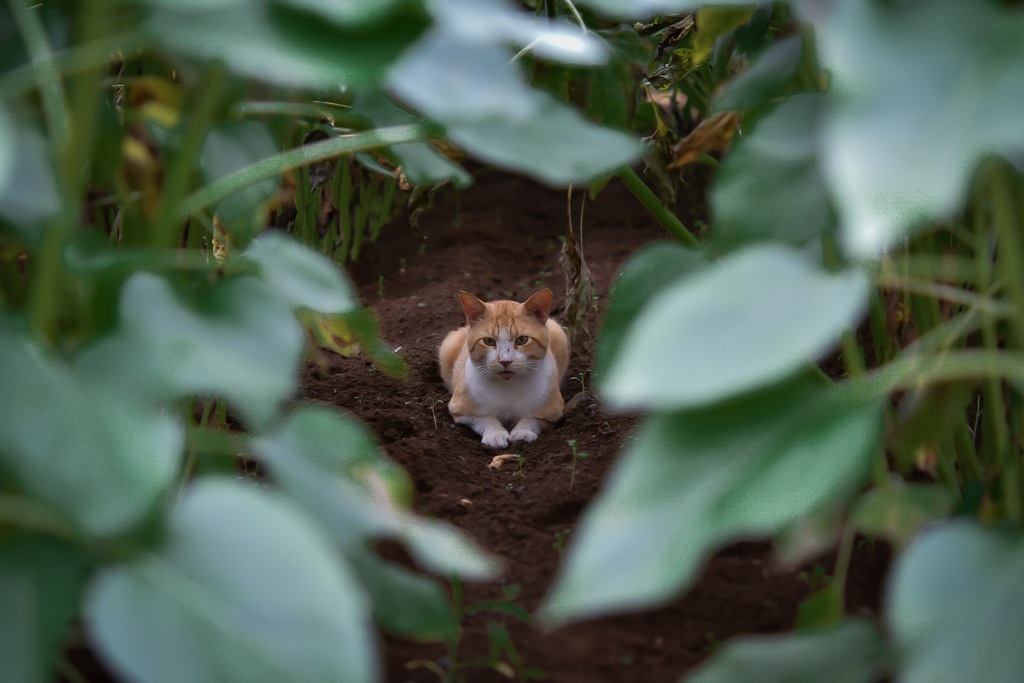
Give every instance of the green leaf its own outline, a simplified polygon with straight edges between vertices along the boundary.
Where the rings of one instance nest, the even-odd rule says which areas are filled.
[[[644,150],[643,144],[631,136],[589,124],[577,111],[545,95],[542,104],[528,122],[515,121],[509,118],[450,126],[448,133],[453,142],[480,159],[516,171],[526,173],[544,182],[559,185],[588,182],[640,157]]]
[[[278,152],[278,146],[266,125],[257,121],[240,121],[221,124],[207,134],[199,159],[199,165],[207,182],[212,182],[229,175],[261,159],[272,156]],[[246,237],[263,225],[257,220],[263,206],[275,193],[280,181],[274,179],[266,179],[251,185],[215,203],[214,208],[220,218],[234,231],[243,231]]]
[[[696,24],[697,28],[693,41],[693,61],[695,65],[704,62],[711,53],[717,40],[726,34],[747,23],[754,14],[756,6],[749,2],[738,7],[724,6],[701,7],[696,14]]]
[[[508,52],[497,46],[464,41],[436,29],[401,59],[391,73],[389,85],[398,97],[446,127],[449,138],[467,152],[485,161],[526,173],[551,184],[587,181],[638,157],[643,151],[642,144],[631,136],[594,126],[573,109],[563,105],[549,95],[530,88],[518,68],[510,64]]]
[[[832,683],[870,683],[878,679],[882,672],[885,653],[884,641],[874,625],[864,619],[848,619],[836,629],[822,632],[736,638],[730,641],[697,671],[682,680],[686,683],[745,683],[752,680],[761,683],[818,683],[823,680]]]
[[[965,3],[958,0],[935,0],[931,2],[812,2],[801,0],[792,4],[815,28],[822,67],[830,74],[830,107],[823,122],[821,155],[824,173],[838,202],[844,247],[855,256],[872,257],[888,248],[913,228],[937,216],[952,214],[964,201],[967,184],[980,158],[987,154],[1022,150],[1024,119],[1016,114],[1021,106],[1021,79],[1018,65],[1024,61],[1024,16],[1015,8],[997,2]]]
[[[674,241],[657,243],[638,250],[627,262],[618,275],[611,291],[610,303],[603,321],[595,358],[595,374],[602,377],[615,359],[623,353],[623,341],[643,308],[661,291],[675,282],[700,269],[705,263],[705,256],[701,252],[686,248]]]
[[[881,402],[863,403],[846,387],[819,385],[813,378],[710,408],[651,416],[617,463],[603,489],[572,535],[564,568],[541,609],[544,619],[554,623],[665,603],[693,582],[705,558],[724,544],[746,537],[772,535],[825,506],[839,505],[864,482],[881,434]]]
[[[759,55],[749,68],[727,83],[724,89],[713,103],[711,113],[727,110],[744,110],[759,106],[782,93],[798,71],[803,53],[803,39],[799,36],[792,36],[780,40]]]
[[[195,2],[161,0],[161,7],[149,12],[145,27],[165,49],[201,60],[221,60],[236,74],[288,88],[303,87],[336,91],[341,86],[372,86],[380,83],[388,65],[421,34],[427,19],[414,10],[402,15],[402,19],[365,26],[340,27],[307,12],[262,0],[211,3],[212,7],[197,10]]]
[[[580,0],[580,4],[588,6],[607,15],[611,16],[635,19],[645,19],[660,15],[678,15],[687,13],[705,4],[712,4],[723,7],[730,6],[752,6],[756,4],[764,4],[768,0],[716,0],[712,3],[705,3],[692,0]]]
[[[6,537],[0,545],[0,620],[0,680],[24,683],[42,683],[53,680],[52,664],[73,618],[77,615],[79,598],[86,575],[86,560],[78,550],[49,538],[19,534]]]
[[[833,276],[822,271],[796,252],[773,244],[743,249],[666,288],[639,313],[622,343],[631,353],[618,355],[601,381],[606,402],[615,409],[667,409],[700,406],[784,379],[835,345],[842,331],[853,325],[866,304],[867,282],[862,273],[850,270]]]
[[[416,574],[396,564],[382,560],[369,552],[357,553],[350,555],[360,581],[369,594],[373,604],[373,616],[376,623],[390,634],[422,641],[444,641],[457,638],[459,628],[446,593],[436,580]]]
[[[820,125],[822,95],[808,94],[789,98],[763,119],[752,132],[739,138],[723,163],[711,192],[714,238],[728,244],[757,240],[776,240],[800,244],[835,230],[835,218],[823,178],[817,164],[818,139],[816,133]]]
[[[167,491],[178,471],[185,434],[179,422],[148,404],[141,403],[113,391],[109,381],[91,381],[56,360],[47,358],[38,346],[0,324],[0,377],[4,378],[0,396],[0,465],[9,471],[22,487],[59,509],[91,533],[103,535],[123,534],[140,521]]]
[[[405,471],[382,455],[371,433],[355,419],[322,406],[307,406],[294,411],[276,432],[252,440],[253,450],[284,489],[327,528],[351,552],[358,552],[368,539],[390,539],[403,541],[417,561],[425,568],[443,575],[454,573],[468,579],[492,578],[498,569],[497,562],[453,528],[441,523],[416,517],[411,511],[412,485]]]
[[[118,384],[151,404],[194,396],[224,396],[246,422],[258,428],[272,420],[282,402],[292,397],[297,388],[297,377],[304,341],[303,333],[289,306],[267,285],[253,277],[230,278],[205,294],[200,302],[204,310],[193,309],[179,300],[165,279],[141,272],[127,281],[120,296],[120,330],[83,351],[76,361],[76,368],[99,381]]]
[[[563,17],[555,20],[540,19],[507,0],[433,0],[427,4],[437,27],[453,41],[479,44],[529,46],[532,53],[540,57],[576,65],[603,65],[607,56],[607,45],[592,32],[584,31]]]
[[[241,255],[243,262],[255,262],[261,269],[261,279],[286,302],[294,309],[304,309],[326,314],[344,314],[355,310],[358,305],[356,295],[351,285],[335,264],[323,255],[312,250],[280,232],[267,232],[256,238]]]
[[[873,489],[863,496],[852,512],[851,523],[863,534],[884,539],[899,549],[904,547],[924,525],[942,519],[950,514],[956,502],[952,494],[942,486],[931,484],[905,484],[902,480],[894,479],[887,487]]]
[[[375,643],[370,626],[367,600],[348,568],[335,554],[332,544],[304,514],[279,495],[236,481],[208,480],[194,485],[183,497],[170,518],[169,538],[161,548],[131,563],[105,569],[92,584],[84,609],[90,638],[121,675],[141,683],[201,682],[374,681],[378,678]]]
[[[988,683],[1008,683],[1019,680],[1024,667],[1024,651],[1018,645],[1024,627],[1024,547],[1020,535],[984,530],[973,521],[956,520],[921,533],[899,559],[894,569],[885,603],[891,632],[899,651],[901,665],[899,680],[908,683],[931,683],[935,681],[984,681]]]
[[[795,629],[803,631],[835,626],[841,622],[844,616],[842,591],[846,587],[839,583],[831,583],[817,590],[798,604]]]
[[[388,17],[396,8],[408,3],[404,0],[375,0],[368,2],[346,0],[339,2],[324,2],[320,0],[277,0],[277,3],[313,13],[322,18],[341,26],[361,27],[380,21]]]
[[[431,186],[451,181],[460,189],[472,183],[472,178],[468,172],[436,150],[429,144],[421,142],[413,142],[394,145],[388,149],[396,158],[407,178],[412,184]],[[421,119],[400,108],[378,89],[357,93],[352,106],[351,113],[356,116],[365,117],[373,127],[403,125],[414,123],[422,123]]]

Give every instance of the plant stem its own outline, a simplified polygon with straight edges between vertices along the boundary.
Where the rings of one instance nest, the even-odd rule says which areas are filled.
[[[657,221],[671,234],[684,245],[691,248],[699,248],[699,242],[678,218],[664,206],[655,194],[629,166],[622,166],[615,172],[618,177]]]
[[[430,128],[419,123],[372,130],[337,137],[306,145],[265,158],[208,184],[192,193],[177,205],[176,220],[182,221],[190,215],[251,185],[275,177],[289,170],[348,153],[397,144],[422,140],[430,135]]]
[[[46,34],[39,17],[41,5],[30,8],[24,0],[9,0],[9,4],[30,57],[34,81],[38,85],[43,113],[52,139],[56,148],[61,154],[65,152],[70,135],[70,118],[60,72],[56,66]]]
[[[177,245],[182,225],[189,214],[182,215],[176,210],[188,188],[205,140],[223,100],[228,70],[221,64],[212,64],[205,72],[202,83],[198,88],[197,100],[188,108],[189,112],[182,138],[172,159],[168,166],[156,214],[150,242],[157,247],[171,247]]]

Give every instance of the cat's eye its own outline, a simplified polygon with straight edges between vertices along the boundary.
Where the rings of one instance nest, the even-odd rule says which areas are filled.
[[[525,335],[522,335],[516,338],[515,343],[518,346],[523,346],[529,342],[529,337]]]
[[[497,344],[494,338],[489,337],[485,337],[482,341],[486,346],[493,347]]]

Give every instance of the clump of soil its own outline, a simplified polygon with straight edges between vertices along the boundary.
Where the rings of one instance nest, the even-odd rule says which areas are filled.
[[[444,194],[413,231],[403,219],[396,222],[349,269],[362,299],[378,313],[384,339],[405,356],[412,372],[404,382],[391,379],[365,359],[329,355],[326,372],[311,365],[304,376],[304,396],[351,411],[374,430],[390,455],[408,470],[417,488],[417,512],[453,523],[507,561],[508,570],[502,582],[465,585],[466,603],[502,599],[511,588],[520,606],[533,611],[553,581],[560,561],[559,538],[576,525],[639,418],[605,413],[593,399],[583,400],[558,426],[532,443],[514,443],[507,450],[524,458],[498,469],[487,467],[498,452],[483,446],[468,428],[454,426],[446,410],[447,393],[437,371],[436,350],[445,333],[465,322],[456,294],[463,288],[483,299],[511,298],[521,301],[542,286],[555,291],[556,313],[564,301],[565,283],[559,259],[567,221],[566,194],[514,176],[486,172],[465,192]],[[767,543],[743,542],[724,549],[708,561],[702,578],[685,596],[657,610],[589,621],[546,633],[503,615],[481,614],[465,619],[459,657],[467,660],[488,655],[487,621],[504,622],[525,665],[542,669],[550,680],[565,683],[617,681],[676,681],[733,634],[782,632],[793,627],[798,604],[812,589],[793,572],[774,571]],[[618,269],[639,246],[664,237],[664,232],[625,189],[614,181],[585,206],[582,247],[602,303]],[[876,612],[889,553],[879,545],[858,549],[850,574],[846,599],[850,611]],[[406,666],[419,659],[444,663],[445,646],[384,638],[384,653],[388,682],[437,681],[437,674]],[[573,358],[561,391],[567,399],[589,384],[590,352]],[[505,681],[501,674],[482,668],[466,672],[469,681]],[[589,456],[580,460],[570,489],[571,439]],[[680,208],[684,222],[691,227],[701,210]],[[577,192],[572,213],[578,218],[581,198]],[[819,560],[831,572],[830,558]]]

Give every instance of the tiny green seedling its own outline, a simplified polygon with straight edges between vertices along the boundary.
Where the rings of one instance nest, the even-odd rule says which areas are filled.
[[[575,376],[570,379],[579,383],[580,387],[580,391],[585,393],[587,385],[587,379],[591,372],[590,370],[586,370],[579,373]]]
[[[380,300],[384,300],[384,276],[379,274],[377,285],[377,292]]]
[[[525,456],[518,454],[515,455],[516,468],[511,475],[514,477],[525,477],[526,474],[523,468],[526,460]]]
[[[571,528],[565,528],[565,529],[554,534],[555,540],[552,546],[561,556],[563,554],[565,547],[565,541],[571,532]]]
[[[705,644],[703,648],[706,653],[710,653],[714,652],[720,648],[722,644],[713,631],[707,631],[705,634]]]
[[[802,571],[798,573],[797,578],[806,584],[813,593],[829,585],[832,581],[832,577],[826,573],[825,568],[820,565],[815,565],[810,572]]]
[[[572,453],[571,466],[571,474],[569,490],[571,491],[574,485],[576,473],[576,468],[578,460],[589,457],[589,454],[579,451],[577,440],[573,439],[567,441]]]
[[[435,431],[438,427],[438,421],[437,417],[436,406],[439,404],[443,405],[446,402],[442,399],[437,399],[431,403],[430,408],[431,413]]]

